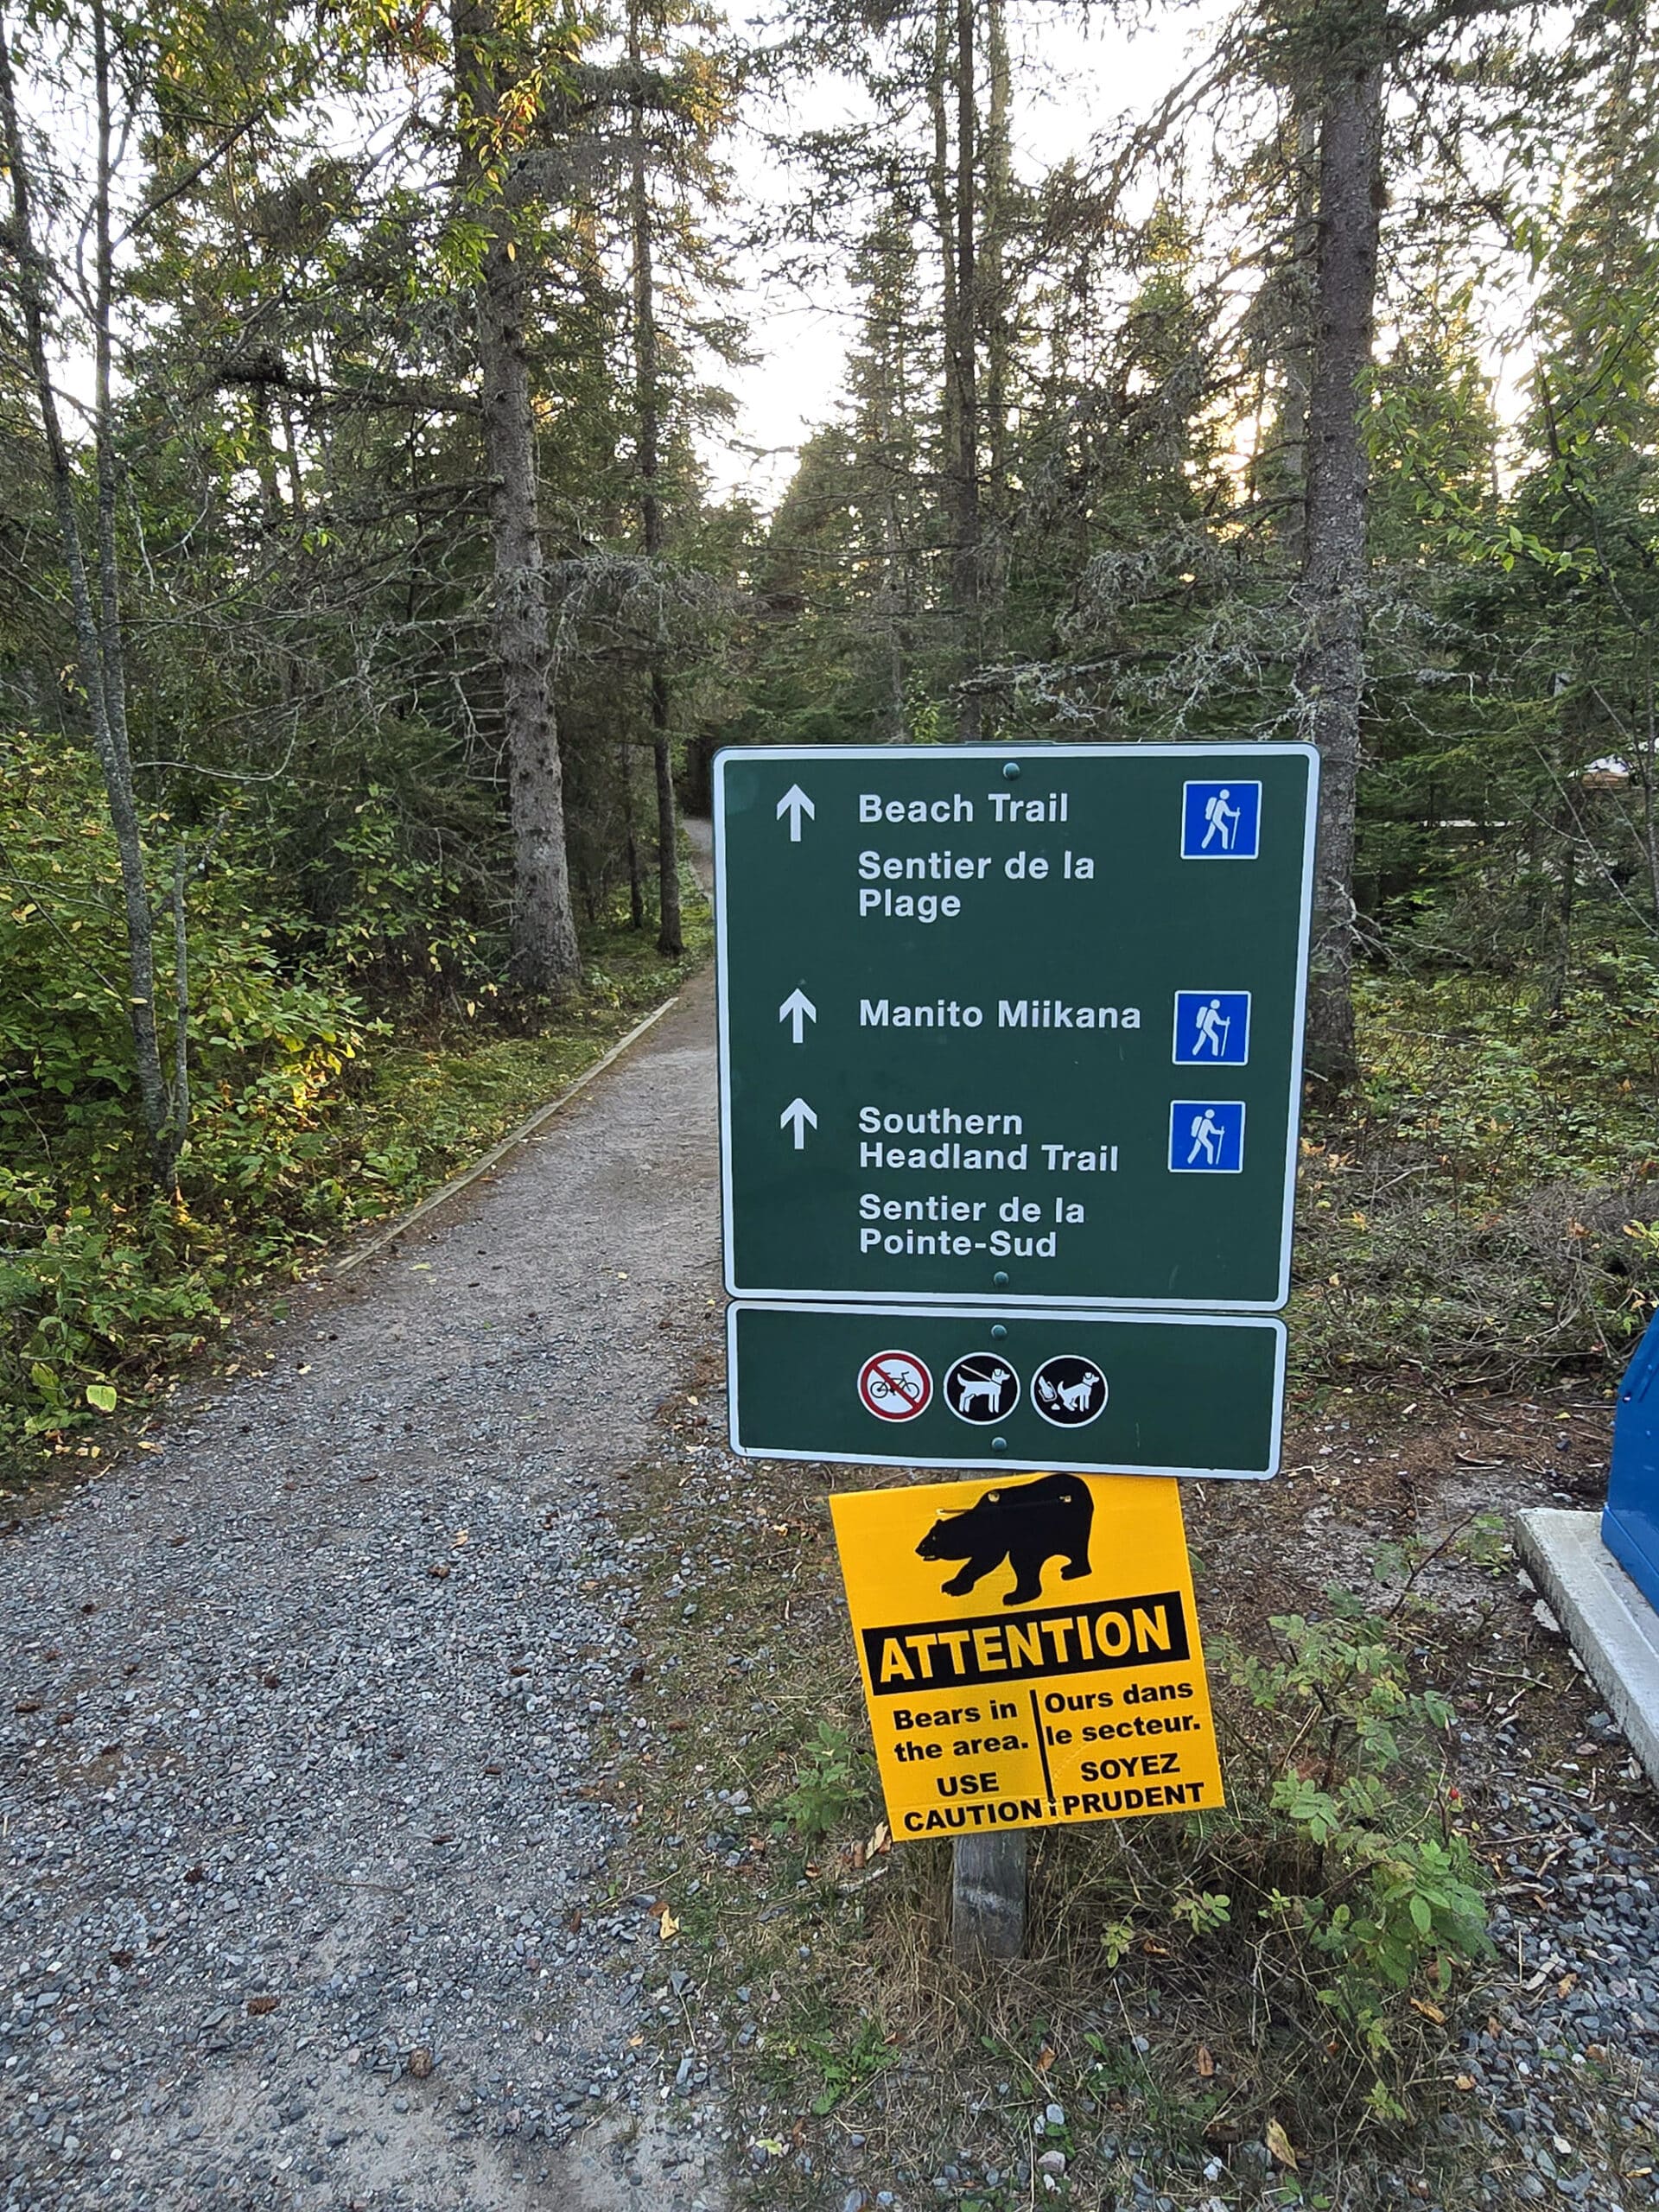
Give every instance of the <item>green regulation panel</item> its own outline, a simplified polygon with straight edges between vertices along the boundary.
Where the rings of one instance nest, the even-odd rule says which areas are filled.
[[[922,1468],[1047,1470],[1263,1478],[1277,1471],[1286,1335],[1273,1318],[1007,1312],[1001,1318],[909,1305],[749,1305],[728,1307],[728,1379],[732,1448],[746,1456]]]
[[[715,771],[727,1287],[736,1296],[1273,1311],[1287,1298],[1318,762],[1311,747],[1267,745],[756,748],[722,753]]]

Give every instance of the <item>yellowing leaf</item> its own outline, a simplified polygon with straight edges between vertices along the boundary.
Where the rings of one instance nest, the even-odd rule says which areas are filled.
[[[1276,2161],[1293,2171],[1299,2171],[1298,2157],[1282,2126],[1276,2118],[1268,2121],[1265,2132],[1265,2141],[1269,2152]]]
[[[112,1386],[105,1383],[93,1383],[86,1386],[86,1395],[89,1403],[98,1409],[106,1414],[113,1414],[118,1402],[118,1393]]]
[[[681,1923],[672,1914],[669,1907],[664,1905],[662,1910],[659,1923],[659,1937],[664,1942],[671,1941],[679,1931]]]

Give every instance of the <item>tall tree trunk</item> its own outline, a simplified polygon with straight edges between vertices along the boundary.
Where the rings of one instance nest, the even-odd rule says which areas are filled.
[[[68,577],[78,671],[105,791],[121,872],[128,957],[128,1014],[142,1112],[156,1182],[164,1191],[174,1185],[181,1136],[163,1072],[156,1020],[154,925],[128,743],[114,537],[115,469],[110,410],[113,265],[110,233],[111,134],[107,23],[100,5],[94,23],[99,117],[96,228],[94,411],[98,483],[97,531],[99,595],[95,604],[78,512],[73,466],[62,431],[47,337],[46,262],[35,234],[32,175],[19,115],[9,35],[0,13],[0,130],[11,185],[11,233],[28,360],[42,423],[58,531]]]
[[[1281,340],[1284,393],[1281,425],[1281,456],[1277,474],[1290,493],[1283,538],[1288,562],[1299,566],[1306,557],[1306,457],[1309,404],[1315,346],[1312,313],[1318,291],[1319,150],[1319,117],[1312,101],[1298,98],[1291,121],[1294,175],[1291,248],[1285,279],[1285,323]]]
[[[629,0],[627,27],[629,59],[632,73],[630,207],[632,249],[635,392],[642,548],[647,563],[656,566],[661,551],[659,357],[656,321],[651,210],[646,176],[640,0]],[[677,816],[672,768],[669,685],[660,658],[654,658],[650,673],[650,710],[658,810],[659,950],[672,957],[683,950],[677,850]]]
[[[1381,201],[1380,174],[1383,71],[1380,61],[1368,57],[1333,63],[1325,79],[1320,134],[1314,365],[1307,407],[1305,537],[1300,596],[1306,625],[1296,679],[1321,760],[1312,956],[1306,1039],[1309,1071],[1336,1088],[1350,1085],[1357,1072],[1352,992],[1355,819],[1367,580],[1367,463],[1361,413],[1364,378],[1371,359]]]
[[[950,535],[950,586],[958,669],[966,670],[976,661],[979,570],[978,440],[975,227],[976,95],[974,0],[936,0],[927,95],[933,143],[929,180],[939,259],[944,370],[940,431],[944,511]],[[979,739],[982,721],[978,696],[964,694],[957,709],[957,736],[966,743]],[[955,96],[953,158],[952,92]]]
[[[510,155],[499,140],[505,75],[497,0],[455,0],[451,21],[459,128],[458,175],[463,189],[476,199],[489,234],[475,298],[485,448],[490,476],[494,579],[491,631],[502,681],[515,868],[510,974],[519,990],[558,995],[575,979],[580,965],[565,843],[562,769],[551,692],[552,660],[539,520],[534,429],[526,337],[526,264],[500,180]]]
[[[1012,197],[1011,102],[1012,74],[1007,33],[1005,0],[986,0],[986,37],[988,104],[982,144],[983,186],[977,285],[985,364],[982,423],[985,451],[985,480],[981,500],[979,599],[982,658],[993,658],[1001,652],[1007,575],[1008,420],[1012,350],[1006,264]]]
[[[625,739],[621,747],[623,828],[628,874],[631,928],[638,931],[645,927],[645,912],[643,880],[634,817],[632,745]]]
[[[955,392],[952,475],[954,533],[952,588],[964,672],[973,671],[981,658],[982,531],[979,468],[980,406],[978,369],[979,289],[977,260],[977,137],[975,0],[956,0],[955,80],[957,113],[954,209],[954,328],[947,328],[948,371]],[[971,690],[960,698],[957,733],[961,742],[978,742],[982,732],[982,701]]]

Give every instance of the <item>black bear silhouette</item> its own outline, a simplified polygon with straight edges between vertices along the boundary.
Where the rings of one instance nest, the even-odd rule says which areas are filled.
[[[941,1586],[946,1594],[963,1595],[1007,1560],[1015,1571],[1015,1586],[1002,1598],[1005,1605],[1025,1604],[1041,1596],[1045,1563],[1058,1554],[1065,1559],[1061,1579],[1076,1579],[1090,1573],[1089,1548],[1093,1511],[1092,1494],[1080,1477],[1054,1474],[1017,1485],[1002,1484],[987,1492],[964,1512],[938,1517],[917,1548],[917,1556],[928,1560],[963,1560],[965,1564]]]

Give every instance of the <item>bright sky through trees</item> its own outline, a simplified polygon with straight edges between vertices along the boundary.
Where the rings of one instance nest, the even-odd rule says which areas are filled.
[[[741,300],[750,315],[753,361],[725,374],[740,410],[731,434],[706,436],[702,445],[715,490],[740,490],[771,506],[788,482],[804,436],[834,416],[840,402],[851,322],[858,308],[843,266],[826,270],[807,286],[779,279],[760,254],[742,257]],[[1068,157],[1084,158],[1103,130],[1147,113],[1184,72],[1207,33],[1228,11],[1215,0],[1138,28],[1102,12],[1088,17],[1039,4],[1021,9],[1010,23],[1015,57],[1015,168],[1033,175]],[[871,118],[869,100],[852,79],[824,73],[752,109],[729,149],[737,196],[757,210],[775,207],[787,193],[810,188],[800,169],[780,168],[779,145],[796,131],[830,130]]]

